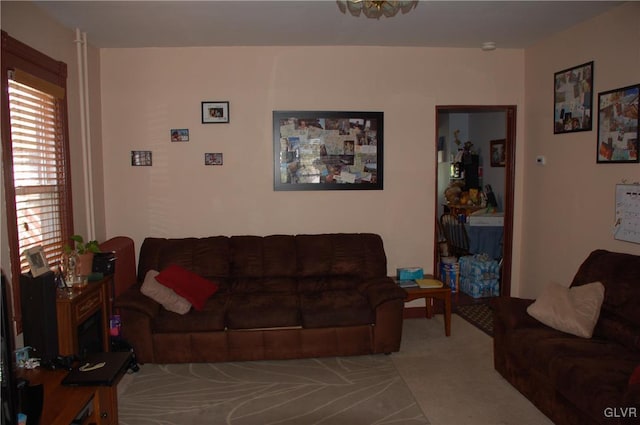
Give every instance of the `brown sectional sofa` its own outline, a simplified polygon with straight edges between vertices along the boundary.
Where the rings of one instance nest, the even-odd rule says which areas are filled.
[[[635,370],[640,364],[640,256],[597,250],[592,252],[580,267],[570,286],[577,286],[600,280],[605,286],[604,300],[592,339],[585,339],[558,331],[544,325],[528,315],[526,309],[534,300],[502,297],[494,300],[494,357],[495,369],[557,424],[583,425],[596,424],[640,424],[640,370]]]
[[[386,256],[380,236],[373,234],[321,234],[317,235],[225,236],[174,239],[146,238],[141,246],[138,265],[137,282],[119,295],[113,305],[121,314],[123,338],[132,344],[140,363],[212,362],[391,353],[399,350],[402,332],[402,316],[406,292],[387,276]],[[162,270],[173,263],[218,284],[219,288],[200,311],[192,308],[185,316],[170,312],[139,291],[148,270]]]

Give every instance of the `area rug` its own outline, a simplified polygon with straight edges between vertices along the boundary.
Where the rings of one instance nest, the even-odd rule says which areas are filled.
[[[384,355],[272,361],[157,365],[159,364],[144,364],[139,372],[125,377],[129,380],[119,392],[119,425],[181,425],[185,424],[272,425],[320,424],[325,425],[373,425],[398,424],[413,425],[429,423],[389,357]]]
[[[488,304],[473,304],[471,305],[467,305],[457,306],[456,313],[470,323],[490,336],[493,336],[493,311]]]

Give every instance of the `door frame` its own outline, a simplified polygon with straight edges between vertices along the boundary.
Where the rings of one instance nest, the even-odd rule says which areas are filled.
[[[438,118],[440,113],[467,113],[471,114],[475,112],[505,112],[505,179],[504,212],[503,259],[500,287],[500,296],[511,296],[511,283],[513,244],[513,225],[514,205],[516,134],[517,105],[497,105],[493,106],[485,105],[444,105],[436,107],[436,131],[434,147],[435,151],[435,181],[437,187],[438,177],[438,166],[437,159],[439,122]],[[434,263],[433,275],[437,275],[439,258],[438,249],[438,192],[436,187],[434,194],[435,198],[434,207]]]

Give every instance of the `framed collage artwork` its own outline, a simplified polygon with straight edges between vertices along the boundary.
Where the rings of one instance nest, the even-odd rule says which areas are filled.
[[[598,129],[597,152],[597,163],[639,163],[639,138],[638,115],[640,84],[598,93]]]
[[[560,71],[554,74],[554,134],[566,133],[584,131],[590,131],[592,127],[593,72],[594,61]]]
[[[295,111],[273,111],[274,172],[274,191],[326,190],[383,190],[383,133],[384,121],[382,112]]]

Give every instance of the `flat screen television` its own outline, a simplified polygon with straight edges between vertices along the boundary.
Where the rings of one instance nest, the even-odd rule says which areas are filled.
[[[14,425],[17,421],[17,391],[15,373],[15,358],[14,354],[15,344],[13,327],[10,320],[8,290],[4,272],[1,276],[1,328],[1,348],[0,371],[1,394],[0,398],[1,402],[1,425]]]

